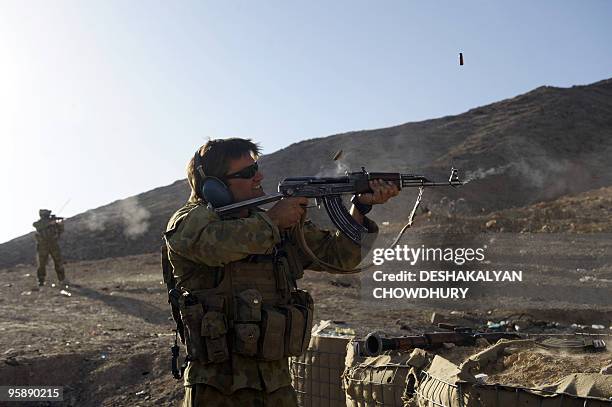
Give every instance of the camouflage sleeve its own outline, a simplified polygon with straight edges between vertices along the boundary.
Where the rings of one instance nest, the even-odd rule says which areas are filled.
[[[38,232],[42,229],[41,225],[41,221],[40,220],[33,222],[33,226],[36,230]]]
[[[281,241],[278,228],[264,212],[253,213],[248,218],[221,220],[217,214],[203,206],[198,206],[189,212],[173,231],[166,234],[167,243],[170,249],[180,255],[192,261],[214,267],[222,266],[230,262],[240,260],[252,254],[266,254],[272,251],[273,247]]]
[[[362,252],[367,252],[378,233],[378,227],[375,222],[366,217],[364,220],[364,225],[368,230],[368,234],[364,237],[362,245],[356,244],[339,231],[332,231],[318,228],[315,224],[310,221],[305,221],[303,229],[306,242],[314,254],[321,260],[341,268],[348,269],[354,268],[362,261]],[[324,271],[326,270],[312,264],[314,262],[305,254],[300,251],[303,267],[307,269],[319,271]],[[293,229],[291,233],[297,233],[297,229]]]

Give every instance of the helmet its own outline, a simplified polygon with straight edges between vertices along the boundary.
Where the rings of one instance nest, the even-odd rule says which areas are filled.
[[[50,216],[51,214],[51,210],[45,209],[40,209],[39,211],[39,215],[41,218],[45,218]]]

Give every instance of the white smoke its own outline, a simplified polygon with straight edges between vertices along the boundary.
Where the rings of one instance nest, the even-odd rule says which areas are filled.
[[[344,162],[340,160],[338,160],[333,163],[335,163],[335,167],[333,176],[340,176],[345,175],[346,172],[350,170],[349,166]]]
[[[118,202],[119,215],[124,226],[123,232],[129,239],[134,239],[143,234],[148,230],[149,224],[150,212],[146,209],[140,206],[136,197],[131,197]]]
[[[336,160],[333,161],[334,167],[332,168],[325,168],[320,170],[314,177],[334,177],[343,176],[348,170],[350,173],[350,168],[346,160],[350,154],[345,152],[342,152],[340,157]]]
[[[548,184],[554,184],[559,182],[558,176],[567,173],[571,166],[567,160],[555,161],[549,159],[543,158],[537,168],[533,165],[525,161],[516,162],[513,167],[516,172],[521,176],[525,177],[529,180],[531,184],[539,188],[543,188]]]
[[[105,228],[105,224],[109,218],[108,214],[104,213],[90,212],[87,217],[84,221],[85,227],[90,231],[100,231]]]
[[[466,174],[464,182],[466,183],[474,180],[481,179],[485,178],[489,176],[501,174],[507,171],[514,163],[510,163],[502,166],[491,168],[485,170],[480,168],[474,171],[466,171]]]
[[[558,181],[556,177],[568,171],[569,167],[569,163],[565,160],[561,161],[555,161],[543,158],[537,166],[524,160],[516,161],[500,166],[487,169],[478,168],[476,171],[466,171],[466,183],[471,181],[485,178],[490,176],[502,174],[508,172],[515,176],[521,177],[532,186],[539,188],[543,188],[547,185]]]

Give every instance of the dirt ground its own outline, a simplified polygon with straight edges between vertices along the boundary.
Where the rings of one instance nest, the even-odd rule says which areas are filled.
[[[48,285],[38,291],[35,266],[18,266],[0,271],[0,384],[5,385],[63,385],[65,402],[48,405],[83,406],[175,406],[182,397],[182,386],[170,375],[170,347],[175,339],[157,254],[150,254],[101,260],[67,263],[67,278],[73,283],[62,292],[60,287],[50,286],[56,279],[52,268],[48,267]],[[517,249],[517,237],[488,234],[486,239],[495,238],[497,252],[510,255],[501,259],[507,264],[522,265],[529,277],[523,284],[512,288],[500,287],[493,291],[507,293],[495,299],[488,297],[489,291],[476,287],[484,294],[463,305],[456,302],[427,303],[415,301],[373,304],[367,297],[367,276],[338,276],[307,271],[301,286],[311,292],[316,302],[315,320],[334,320],[360,336],[377,329],[392,335],[413,335],[432,329],[431,313],[476,327],[499,322],[520,326],[523,332],[540,333],[574,332],[611,333],[612,317],[612,264],[609,235],[584,235],[558,239],[549,234],[533,235]],[[609,350],[592,358],[571,357],[571,363],[557,363],[558,373],[542,370],[553,362],[549,353],[539,351],[536,356],[513,356],[503,362],[522,376],[525,385],[540,382],[569,370],[591,372],[612,361]],[[23,402],[15,405],[47,405]]]

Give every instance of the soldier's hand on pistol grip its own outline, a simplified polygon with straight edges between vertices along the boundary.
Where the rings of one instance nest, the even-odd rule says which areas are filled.
[[[294,198],[284,198],[276,203],[273,207],[269,209],[266,213],[271,220],[281,229],[289,228],[298,224],[302,216],[306,211],[306,207],[308,203],[308,199],[303,197],[298,197]]]
[[[377,179],[369,182],[369,185],[373,192],[360,194],[358,198],[361,203],[368,205],[384,204],[392,197],[399,195],[399,190],[397,186],[393,183],[382,180]]]

